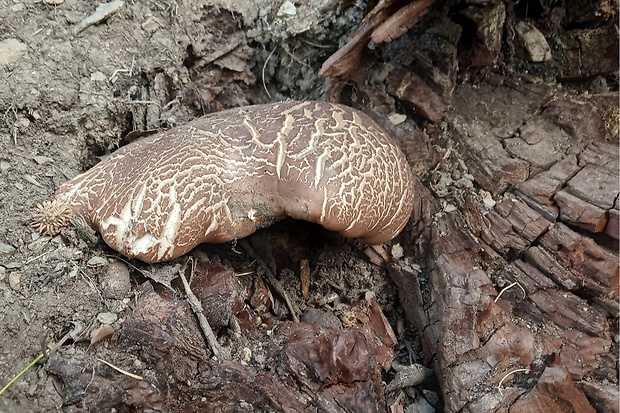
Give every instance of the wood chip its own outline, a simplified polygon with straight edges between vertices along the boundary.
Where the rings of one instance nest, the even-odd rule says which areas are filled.
[[[48,163],[53,162],[53,159],[49,157],[43,156],[34,156],[33,158],[35,162],[41,165]]]
[[[42,187],[42,186],[35,178],[28,174],[24,174],[23,176],[26,181],[38,187]]]
[[[91,25],[99,23],[103,21],[116,12],[125,4],[123,0],[116,0],[109,3],[102,4],[98,6],[95,12],[77,24],[74,28],[74,34],[78,34],[83,30]]]
[[[301,289],[302,295],[305,300],[309,299],[310,275],[309,259],[301,259],[300,262],[300,277]]]
[[[103,340],[108,337],[112,335],[115,331],[113,327],[111,325],[107,324],[103,324],[98,328],[92,331],[90,345],[92,345]]]

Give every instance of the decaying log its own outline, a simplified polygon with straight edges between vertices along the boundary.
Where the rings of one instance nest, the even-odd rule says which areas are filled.
[[[466,195],[460,209],[432,214],[428,248],[416,254],[426,265],[427,281],[423,283],[424,273],[406,278],[407,268],[396,269],[401,275],[392,276],[401,285],[421,301],[422,310],[406,312],[414,325],[425,324],[422,334],[424,349],[438,376],[445,396],[445,408],[447,412],[542,411],[595,411],[593,406],[607,406],[614,394],[606,385],[618,382],[611,323],[618,315],[618,256],[617,252],[618,158],[617,143],[610,142],[598,109],[590,103],[568,98],[555,98],[548,87],[509,81],[501,85],[484,83],[474,89],[466,85],[455,93],[452,109],[448,113],[450,128],[469,171],[481,187],[494,194],[495,204],[485,206],[471,195]]]
[[[543,411],[553,413],[575,412],[592,413],[597,412],[590,404],[585,395],[580,391],[576,387],[563,367],[558,366],[556,367],[546,367],[535,388],[525,396],[515,402],[509,411],[515,413],[525,411]]]
[[[506,7],[502,1],[481,6],[477,4],[470,5],[461,12],[462,18],[471,22],[475,28],[474,32],[466,35],[463,40],[466,44],[461,53],[461,62],[465,68],[482,68],[492,64],[496,61],[500,51],[502,43],[502,37],[504,22],[506,18]]]
[[[605,74],[618,69],[618,32],[613,25],[608,25],[600,28],[585,30],[574,30],[566,32],[558,39],[561,46],[557,54],[559,65],[559,77],[563,79],[575,79],[593,77],[597,75]]]
[[[414,72],[397,68],[390,72],[387,79],[387,92],[391,95],[406,103],[411,104],[416,112],[420,113],[424,117],[434,122],[439,121],[446,106],[442,98],[430,88],[424,80]]]

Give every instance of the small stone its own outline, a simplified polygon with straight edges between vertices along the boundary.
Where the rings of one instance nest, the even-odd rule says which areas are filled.
[[[446,213],[450,213],[458,209],[456,205],[452,203],[448,202],[442,202],[442,211]]]
[[[526,58],[532,62],[538,63],[550,60],[552,57],[551,50],[544,36],[533,24],[521,20],[516,26],[516,32],[519,38],[521,44],[526,54]]]
[[[88,260],[87,265],[89,267],[102,267],[108,264],[108,260],[105,258],[97,256],[94,256]]]
[[[325,310],[308,307],[305,311],[300,318],[301,321],[311,323],[317,323],[322,326],[327,327],[338,328],[336,329],[342,328],[342,323],[337,316],[330,312]]]
[[[17,269],[22,267],[22,263],[21,262],[17,262],[13,261],[5,264],[3,265],[8,269]]]
[[[425,399],[434,407],[436,408],[441,405],[440,404],[441,400],[439,395],[435,392],[431,390],[425,389],[422,390]]]
[[[391,382],[386,385],[386,393],[392,392],[399,389],[416,386],[434,375],[434,371],[419,364],[414,364],[407,366],[405,366],[396,374]]]
[[[100,279],[103,294],[105,298],[116,299],[120,300],[128,296],[131,289],[130,273],[127,265],[119,261],[115,261],[106,267]]]
[[[400,244],[396,243],[398,244],[393,245],[391,249],[391,254],[393,258],[397,260],[402,258],[404,256],[404,252],[403,248]]]
[[[286,0],[279,9],[277,13],[278,18],[279,17],[290,18],[296,16],[296,8],[294,4],[288,0]]]
[[[106,77],[102,72],[98,71],[97,72],[91,73],[90,78],[91,81],[105,81],[106,79]]]
[[[0,282],[5,281],[3,280],[7,277],[6,276],[7,271],[5,267],[1,266],[0,267]]]
[[[0,242],[0,257],[6,257],[14,253],[16,250],[13,246]]]
[[[124,303],[123,300],[119,300],[113,299],[115,300],[109,300],[106,304],[107,309],[111,312],[118,314],[122,313],[127,307],[127,304]]]
[[[4,40],[0,42],[0,67],[14,62],[18,60],[25,54],[27,50],[27,46],[23,43],[18,40],[13,38],[9,38]]]
[[[407,117],[405,114],[395,113],[389,113],[388,118],[393,125],[398,125],[406,121]]]
[[[45,0],[46,5],[47,4],[54,5],[59,5],[63,3],[65,1],[63,0]]]
[[[80,13],[70,10],[68,10],[65,15],[65,18],[68,24],[75,24],[79,22],[82,18],[82,16]]]
[[[162,23],[161,23],[153,16],[148,16],[145,21],[141,24],[141,28],[149,33],[153,33],[158,30],[162,27]]]
[[[53,159],[49,157],[45,156],[34,156],[33,158],[37,164],[42,165],[48,163],[53,162]]]
[[[244,347],[241,351],[241,360],[247,362],[248,362],[251,360],[252,352],[248,347]]]
[[[492,196],[489,192],[482,190],[481,193],[482,201],[484,205],[487,209],[491,209],[496,205],[496,201],[492,198]]]
[[[114,313],[104,312],[97,315],[97,319],[100,323],[105,324],[111,325],[112,324],[118,320],[118,316]]]
[[[39,252],[43,250],[43,248],[49,244],[50,237],[48,236],[41,236],[38,233],[34,232],[32,234],[32,238],[36,240],[28,244],[28,249],[34,252]]]
[[[24,9],[24,4],[22,3],[18,3],[11,6],[11,10],[14,12],[16,12],[20,11]]]
[[[414,400],[415,401],[404,409],[405,413],[433,413],[436,411],[427,400],[421,397],[419,397]]]
[[[20,128],[26,128],[30,126],[31,122],[27,117],[19,116],[15,125]]]
[[[20,286],[21,278],[22,275],[20,271],[12,271],[14,272],[10,272],[8,277],[9,285],[14,291],[18,291],[20,290]]]

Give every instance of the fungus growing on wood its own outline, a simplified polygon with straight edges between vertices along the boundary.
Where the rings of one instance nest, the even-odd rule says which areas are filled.
[[[404,155],[388,135],[373,121],[363,113],[345,106],[324,102],[287,102],[238,108],[211,114],[170,130],[143,138],[121,148],[90,170],[65,183],[57,190],[55,203],[67,204],[75,216],[82,216],[91,227],[100,233],[107,244],[124,255],[148,262],[166,261],[181,256],[201,243],[220,243],[244,237],[274,222],[288,217],[317,223],[328,229],[372,245],[390,240],[403,229],[413,209],[413,190],[412,173]]]

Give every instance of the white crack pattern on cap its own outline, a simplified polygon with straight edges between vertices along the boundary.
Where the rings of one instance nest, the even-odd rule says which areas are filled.
[[[90,170],[63,184],[57,191],[54,205],[68,205],[74,215],[82,216],[91,227],[100,233],[108,245],[126,256],[149,262],[170,260],[184,254],[202,242],[221,243],[246,236],[287,216],[320,224],[347,237],[357,238],[368,244],[379,244],[395,237],[403,228],[410,217],[413,206],[413,176],[405,157],[387,133],[366,115],[346,106],[324,102],[307,101],[278,103],[238,108],[208,115],[181,126],[137,140],[121,148]]]

